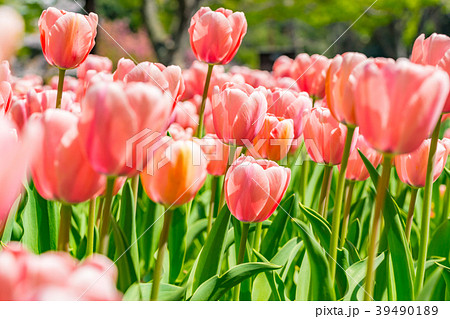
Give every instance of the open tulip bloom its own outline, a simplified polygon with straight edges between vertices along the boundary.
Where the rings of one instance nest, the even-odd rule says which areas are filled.
[[[447,300],[449,296],[450,170],[446,168],[450,147],[447,118],[450,111],[450,38],[444,34],[421,35],[415,40],[410,58],[372,58],[358,52],[343,52],[333,57],[303,53],[278,57],[269,72],[238,65],[248,26],[244,12],[202,7],[193,15],[185,34],[190,39],[192,65],[186,68],[149,61],[135,61],[125,57],[115,62],[112,57],[90,54],[96,42],[98,18],[95,13],[82,14],[51,8],[44,10],[38,22],[43,57],[57,74],[15,76],[6,60],[0,66],[0,300],[193,300],[280,300],[346,300]],[[0,37],[0,56],[10,57],[16,36]],[[16,16],[10,15],[12,33],[20,25]]]

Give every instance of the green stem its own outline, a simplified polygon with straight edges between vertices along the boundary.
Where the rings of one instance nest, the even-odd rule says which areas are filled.
[[[337,249],[339,237],[339,233],[342,205],[344,193],[345,180],[346,170],[347,170],[348,158],[350,154],[350,149],[355,128],[351,126],[347,126],[347,133],[341,164],[337,185],[336,193],[334,202],[335,202],[333,211],[332,226],[332,231],[330,245],[330,269],[332,282],[334,282],[336,269],[336,265]]]
[[[135,214],[137,207],[138,196],[139,186],[139,175],[137,175],[131,178],[131,184],[133,195],[133,199],[135,204],[134,207],[135,211],[133,215],[135,215]]]
[[[254,239],[253,248],[254,250],[259,252],[260,248],[261,239],[262,235],[262,222],[257,222],[259,223],[256,223],[255,237]],[[256,257],[254,254],[253,259],[253,261],[256,262]]]
[[[300,186],[301,188],[299,193],[300,197],[300,201],[303,203],[305,203],[306,192],[308,176],[309,161],[308,161],[305,159],[302,164],[301,167]],[[300,153],[300,155],[301,157],[303,153]]]
[[[95,218],[95,214],[96,198],[94,198],[89,201],[89,214],[88,221],[87,240],[86,257],[91,255],[94,251],[94,232]]]
[[[61,104],[62,95],[63,91],[64,79],[66,70],[64,69],[59,69],[59,76],[57,92],[56,104],[56,108],[60,108]]]
[[[406,237],[408,244],[410,241],[410,237],[414,214],[416,199],[418,191],[418,188],[412,188],[411,191],[411,195],[408,212],[405,231]]]
[[[227,166],[225,173],[225,176],[232,163],[236,153],[237,149],[238,148],[234,145],[229,144],[229,152]],[[226,180],[224,176],[221,194],[219,207],[219,211],[224,206],[225,202],[225,192],[224,194],[225,188],[225,186]]]
[[[196,132],[195,137],[200,138],[202,137],[204,118],[204,114],[206,102],[208,94],[209,86],[213,69],[214,65],[215,64],[208,64],[208,69],[205,82],[200,110],[199,115],[199,124]]]
[[[425,272],[425,264],[427,255],[429,234],[430,218],[432,198],[433,175],[433,171],[436,159],[435,157],[439,135],[441,120],[442,115],[438,121],[432,135],[427,165],[426,181],[424,191],[422,213],[422,219],[420,231],[419,253],[418,256],[415,284],[415,295],[417,296],[421,290],[422,290]]]
[[[213,176],[211,186],[211,194],[208,219],[207,229],[207,233],[209,233],[212,227],[214,211],[216,203],[216,194],[217,188],[219,181],[219,176]]]
[[[242,230],[240,244],[239,249],[239,253],[237,263],[237,265],[243,263],[245,255],[246,246],[250,223],[242,223]],[[234,290],[233,299],[235,301],[239,301],[240,285],[239,283],[238,285],[236,285]]]
[[[388,154],[385,154],[383,160],[383,169],[381,177],[378,182],[377,189],[375,208],[372,225],[372,229],[369,241],[367,267],[365,282],[365,289],[364,300],[369,301],[373,299],[374,284],[375,280],[374,264],[378,248],[379,237],[381,221],[381,215],[384,203],[390,176],[392,155]]]
[[[58,238],[58,250],[68,252],[69,250],[69,237],[71,225],[72,208],[69,204],[61,203],[60,214],[60,224]]]
[[[330,193],[330,189],[331,185],[332,177],[333,166],[329,165],[325,165],[323,173],[322,185],[319,200],[318,212],[322,217],[326,217],[327,213],[327,199]]]
[[[107,238],[111,216],[111,208],[113,196],[113,191],[116,177],[108,176],[107,178],[105,199],[103,207],[102,218],[100,227],[99,244],[99,249],[100,253],[105,254],[107,250]]]
[[[347,192],[344,209],[344,214],[342,224],[342,229],[341,234],[340,243],[339,247],[341,248],[344,246],[348,232],[348,227],[351,208],[352,202],[353,193],[355,182],[353,181],[348,180]]]
[[[164,222],[162,230],[160,236],[158,248],[158,251],[153,277],[151,295],[151,301],[155,301],[158,300],[159,289],[160,285],[161,278],[164,259],[165,252],[168,239],[170,224],[172,219],[173,211],[169,208],[164,214]]]
[[[447,176],[446,179],[446,188],[444,198],[443,210],[442,212],[441,223],[445,222],[446,220],[450,218],[450,177]]]

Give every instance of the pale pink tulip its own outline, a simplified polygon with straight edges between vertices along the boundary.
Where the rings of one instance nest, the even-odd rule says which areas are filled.
[[[23,17],[15,10],[11,7],[7,6],[0,6],[0,61],[9,59],[14,56],[15,52],[20,48],[25,31],[25,25]]]
[[[276,59],[273,65],[272,70],[273,75],[277,78],[290,77],[291,77],[292,68],[294,60],[288,57],[289,56],[282,55]]]
[[[291,77],[295,79],[300,90],[306,92],[310,95],[319,98],[323,98],[325,94],[325,83],[326,73],[330,64],[331,60],[323,56],[316,54],[309,56],[307,53],[303,53],[296,56],[293,64]]]
[[[197,107],[192,102],[188,101],[178,102],[174,110],[174,114],[173,121],[178,124],[185,129],[191,127],[194,132],[197,128],[199,120],[199,116],[197,112]]]
[[[227,167],[230,148],[227,144],[222,143],[215,134],[207,134],[200,140],[194,140],[201,145],[201,148],[207,160],[207,170],[208,174],[216,176],[220,176],[225,174]],[[239,151],[236,151],[235,154],[236,154],[235,159]],[[230,161],[233,162],[233,159]]]
[[[94,70],[97,72],[101,72],[103,71],[109,73],[112,71],[112,61],[107,57],[100,56],[92,54],[88,55],[85,61],[81,64],[80,65],[77,70],[77,77],[80,79],[84,79],[88,70]]]

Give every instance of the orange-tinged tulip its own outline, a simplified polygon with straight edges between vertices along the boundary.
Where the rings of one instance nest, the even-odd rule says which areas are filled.
[[[200,145],[190,140],[176,140],[166,136],[159,141],[159,144],[147,166],[140,175],[142,184],[147,194],[153,201],[166,206],[180,206],[192,200],[204,183],[207,175],[206,164]]]
[[[356,122],[354,96],[354,88],[356,84],[356,79],[352,72],[355,67],[368,58],[364,54],[353,52],[347,52],[342,55],[338,55],[332,59],[330,66],[327,72],[325,87],[326,91],[326,99],[327,105],[333,115],[339,122],[355,126]]]
[[[39,27],[41,44],[44,55],[48,63],[62,69],[69,69],[76,68],[85,60],[95,44],[95,39],[97,32],[98,17],[95,13],[91,13],[87,16],[50,7],[42,12],[41,16],[38,23]]]
[[[227,64],[233,59],[238,49],[247,30],[247,22],[244,13],[240,12],[235,12],[226,9],[220,8],[214,11],[207,7],[201,7],[192,18],[189,29],[191,47],[198,60],[208,63],[217,64]]]
[[[290,169],[280,166],[273,161],[263,160],[256,160],[250,156],[241,156],[235,161],[227,172],[225,179],[225,199],[231,213],[239,220],[243,222],[261,222],[270,217],[277,207],[285,193],[290,181],[291,173]]]
[[[426,180],[427,164],[430,147],[430,139],[426,139],[416,150],[411,153],[400,155],[395,157],[395,166],[399,177],[402,182],[417,188],[425,186]],[[433,167],[433,182],[435,182],[442,172],[445,166],[450,150],[450,140],[446,138],[443,140],[439,140],[437,146],[435,157],[435,164]]]

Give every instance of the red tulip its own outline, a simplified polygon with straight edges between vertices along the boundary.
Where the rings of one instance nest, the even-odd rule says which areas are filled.
[[[155,202],[168,206],[179,206],[191,201],[203,185],[206,179],[207,174],[206,167],[206,162],[200,146],[191,140],[180,140],[176,141],[165,135],[161,140],[146,168],[141,173],[141,181],[145,191],[149,197]]]
[[[251,143],[254,138],[261,128],[264,122],[264,117],[267,110],[267,102],[263,93],[259,90],[255,90],[248,85],[235,85],[230,83],[225,85],[220,90],[216,85],[212,98],[212,111],[215,131],[218,137],[225,143],[243,146],[246,142]]]
[[[277,207],[285,193],[290,181],[291,173],[290,169],[280,166],[274,162],[266,160],[256,160],[249,156],[241,156],[235,161],[227,172],[225,179],[225,199],[231,213],[239,220],[243,222],[261,222],[270,217]]]
[[[95,170],[103,174],[112,175],[122,175],[133,176],[143,169],[148,161],[147,154],[148,148],[161,137],[168,127],[173,102],[170,96],[161,92],[160,88],[144,83],[132,83],[125,85],[119,82],[105,82],[94,84],[88,88],[84,101],[79,127],[82,141],[88,157]]]
[[[97,32],[98,17],[95,13],[91,13],[87,16],[50,7],[42,12],[41,16],[38,23],[39,27],[41,44],[44,55],[48,63],[62,69],[69,69],[76,68],[85,60],[95,44],[95,39]]]
[[[356,181],[364,181],[369,177],[369,173],[358,151],[361,151],[364,155],[371,163],[375,168],[379,165],[382,159],[382,155],[378,152],[370,147],[367,143],[362,135],[359,135],[357,139],[356,146],[354,150],[351,153],[348,160],[348,164],[346,172],[346,179]]]
[[[316,54],[310,56],[305,53],[303,53],[296,56],[293,64],[291,77],[295,79],[300,90],[319,98],[323,98],[325,94],[325,83],[326,73],[330,64],[331,60],[323,56]]]
[[[214,11],[207,7],[201,7],[192,18],[189,29],[191,47],[198,60],[208,63],[217,64],[228,64],[234,57],[238,49],[247,30],[247,22],[242,12],[233,12],[229,10],[221,8]]]
[[[306,121],[303,133],[306,149],[314,162],[332,165],[337,165],[341,163],[346,138],[347,130],[346,126],[336,121],[329,109],[318,106],[312,109]],[[358,134],[356,129],[352,141],[351,151],[353,150]]]
[[[399,177],[402,182],[414,187],[425,187],[426,179],[427,166],[423,163],[427,163],[430,149],[430,139],[426,139],[416,150],[411,153],[400,155],[395,157],[395,166]],[[435,157],[435,163],[432,175],[434,183],[441,174],[445,166],[450,150],[450,140],[445,138],[443,140],[439,140],[437,146]]]
[[[279,118],[271,114],[266,114],[265,116],[264,123],[262,128],[253,141],[253,148],[249,148],[249,154],[253,156],[278,161],[286,157],[291,146],[294,140],[294,123],[292,119]]]
[[[355,126],[356,124],[354,93],[354,88],[356,84],[356,79],[352,72],[356,66],[367,59],[364,54],[352,52],[347,52],[342,55],[338,55],[332,60],[327,73],[325,88],[326,88],[326,102],[332,114],[339,122]]]
[[[41,196],[48,200],[57,200],[69,203],[78,203],[86,201],[98,195],[102,190],[106,181],[105,177],[94,170],[88,160],[82,146],[77,126],[78,122],[77,116],[70,112],[58,109],[48,109],[43,114],[38,114],[30,119],[30,125],[38,125],[42,132],[41,138],[37,139],[36,143],[40,151],[33,163],[31,168],[33,180],[36,187]]]
[[[276,89],[268,90],[266,96],[268,107],[268,113],[271,113],[278,117],[282,117],[286,119],[292,119],[294,126],[294,138],[300,137],[303,131],[304,119],[305,114],[309,112],[312,107],[312,102],[307,93],[304,92],[300,93],[290,90],[285,90],[277,88]]]
[[[449,91],[449,80],[446,73],[430,66],[423,66],[412,63],[405,59],[400,59],[396,62],[388,59],[375,59],[359,65],[354,71],[357,77],[357,82],[355,90],[356,119],[361,133],[372,147],[382,152],[397,154],[409,153],[417,149],[424,140],[428,137],[435,126],[439,118]]]

